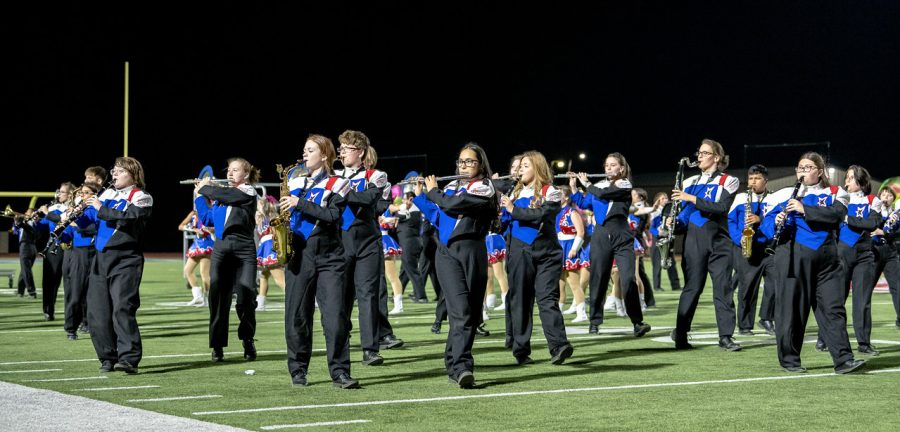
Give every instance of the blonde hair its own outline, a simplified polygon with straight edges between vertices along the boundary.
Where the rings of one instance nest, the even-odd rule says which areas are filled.
[[[333,165],[336,158],[336,154],[334,146],[330,139],[322,135],[314,134],[310,134],[306,141],[314,142],[318,147],[320,151],[324,156],[325,162],[324,167],[327,173],[330,175],[334,174]]]
[[[723,146],[718,142],[714,140],[710,139],[703,139],[701,142],[701,146],[705,144],[709,146],[713,150],[713,154],[719,157],[719,161],[717,164],[717,169],[721,171],[725,170],[729,164],[729,156],[725,154]]]
[[[363,164],[366,169],[374,169],[377,163],[378,158],[376,150],[370,145],[365,152],[363,160]]]
[[[229,165],[234,162],[238,162],[242,167],[245,171],[249,173],[247,183],[252,184],[258,183],[260,178],[260,170],[244,159],[239,157],[227,159],[227,162]]]
[[[534,151],[527,151],[521,155],[522,162],[527,157],[531,163],[534,172],[534,176],[532,183],[534,190],[534,196],[531,202],[531,206],[535,206],[542,196],[543,186],[552,184],[552,173],[545,157],[540,152]],[[520,178],[511,194],[514,198],[518,195],[525,185]]]
[[[377,162],[377,155],[372,147],[371,147],[369,138],[362,131],[349,130],[345,130],[338,138],[340,144],[343,146],[357,147],[364,152],[361,158],[364,166],[368,169],[374,168],[374,167]]]
[[[122,168],[128,171],[134,181],[135,186],[140,189],[144,189],[146,185],[144,178],[144,171],[141,164],[137,159],[129,157],[117,157],[114,166]]]

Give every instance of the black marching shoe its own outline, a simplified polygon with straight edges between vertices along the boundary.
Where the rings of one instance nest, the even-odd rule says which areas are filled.
[[[137,374],[138,372],[137,367],[133,366],[128,362],[123,360],[121,360],[114,364],[113,370],[118,371],[122,371],[128,374]]]
[[[333,387],[343,389],[356,389],[360,388],[359,381],[353,379],[350,375],[346,373],[342,373],[337,378],[333,380]]]
[[[302,369],[291,375],[292,385],[297,386],[302,386],[304,387],[308,385],[307,376],[307,371]]]
[[[796,373],[806,373],[807,369],[803,367],[799,366],[782,366],[782,369],[787,372]]]
[[[427,304],[429,299],[425,298],[414,299],[414,303],[421,304]]]
[[[775,336],[776,334],[775,324],[774,321],[770,320],[763,320],[761,319],[758,323],[765,331],[769,336]]]
[[[724,349],[730,352],[736,352],[741,350],[742,346],[734,341],[731,336],[722,336],[719,340],[718,344],[720,348]]]
[[[434,334],[440,334],[441,332],[441,322],[439,321],[435,321],[431,327],[431,332]]]
[[[532,364],[534,363],[532,358],[528,356],[523,356],[519,357],[516,357],[516,361],[517,365],[521,366],[525,365]]]
[[[256,360],[257,356],[257,351],[254,342],[251,338],[250,340],[246,340],[242,341],[244,350],[244,359],[248,361],[252,361]]]
[[[551,358],[550,363],[554,365],[560,365],[568,358],[573,354],[574,350],[573,345],[567,344],[558,348]]]
[[[214,362],[223,362],[224,360],[224,356],[222,347],[214,347],[213,349],[212,347],[211,361]]]
[[[634,323],[633,330],[634,337],[638,337],[638,338],[643,336],[651,330],[651,326],[643,322],[635,324]]]
[[[100,374],[101,373],[108,373],[113,371],[114,366],[112,361],[108,360],[103,360],[99,369]]]
[[[379,340],[379,349],[390,349],[402,347],[404,345],[404,341],[396,337],[392,334],[388,334]]]
[[[375,366],[383,364],[384,360],[382,356],[378,352],[369,350],[364,350],[363,355],[362,364],[369,366]]]
[[[485,337],[490,336],[490,332],[489,331],[485,329],[483,324],[481,324],[476,327],[475,331],[476,335]]]
[[[879,356],[880,352],[876,350],[874,346],[870,345],[859,345],[857,351],[862,354],[874,356]]]
[[[593,324],[591,324],[589,325],[588,334],[598,334],[599,329],[599,325]]]
[[[686,350],[691,349],[694,347],[688,342],[688,338],[687,334],[682,334],[675,329],[673,329],[669,337],[675,342],[675,346],[676,350]]]
[[[451,379],[451,382],[454,382],[459,388],[466,389],[472,388],[474,386],[475,382],[474,374],[470,371],[463,371],[455,379]]]
[[[864,360],[853,359],[855,360],[850,360],[834,368],[835,373],[840,374],[844,374],[851,373],[857,370],[865,364]]]
[[[750,329],[740,329],[739,332],[740,335],[745,336],[753,336],[754,334],[752,330]]]
[[[67,340],[73,341],[77,340],[78,337],[76,333],[74,332],[72,332],[67,334]]]
[[[828,348],[826,344],[822,340],[818,340],[815,346],[815,350],[819,352],[827,352]]]
[[[36,299],[36,293],[30,293],[28,294],[31,299]]]

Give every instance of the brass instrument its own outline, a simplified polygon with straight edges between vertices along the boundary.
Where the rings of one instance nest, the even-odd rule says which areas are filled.
[[[294,253],[293,249],[292,240],[293,234],[290,227],[291,208],[280,212],[269,224],[272,232],[273,251],[275,251],[277,256],[277,265],[283,265],[289,261]],[[290,195],[289,180],[294,176],[301,173],[300,162],[284,168],[281,164],[276,164],[276,170],[280,179],[280,199]],[[305,169],[301,171],[305,174]]]
[[[752,213],[752,189],[748,187],[747,194],[747,198],[745,210],[745,224],[743,229],[740,243],[743,257],[749,259],[752,255],[753,238],[755,234],[755,231],[752,226],[746,223],[747,218],[749,218]]]
[[[8,204],[1,214],[0,212],[0,217],[13,218],[11,219],[22,218],[22,219],[26,218],[25,214],[16,212],[12,210],[11,206]]]
[[[663,226],[667,232],[663,235],[661,235],[657,243],[660,255],[661,267],[667,269],[671,267],[674,262],[671,249],[675,239],[674,230],[674,220],[680,212],[682,200],[674,200],[670,205],[670,212],[666,220],[673,224],[673,228],[668,228],[665,223]],[[679,160],[674,189],[679,190],[683,190],[683,181],[685,168],[690,167],[695,167],[699,164],[695,161],[691,161],[688,157],[684,157]]]
[[[769,246],[765,251],[768,255],[775,255],[775,250],[778,245],[786,223],[788,214],[785,209],[785,217],[781,219],[780,223],[776,224],[774,235]],[[788,201],[796,199],[800,188],[802,186],[804,177],[800,176]]]

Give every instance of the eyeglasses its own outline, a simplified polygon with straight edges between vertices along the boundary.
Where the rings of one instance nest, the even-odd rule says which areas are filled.
[[[110,172],[111,174],[116,175],[124,174],[128,172],[126,169],[118,167],[116,167],[110,170]]]
[[[697,157],[709,157],[714,155],[714,153],[706,151],[698,151],[693,154]]]
[[[799,166],[795,168],[795,171],[799,173],[804,173],[811,172],[818,169],[817,168],[817,167],[813,165],[809,165],[807,166]]]
[[[457,166],[473,167],[477,165],[479,163],[478,160],[472,159],[459,159],[455,161]]]
[[[360,150],[360,148],[359,147],[347,146],[339,146],[337,150],[340,153],[352,151],[356,150]]]

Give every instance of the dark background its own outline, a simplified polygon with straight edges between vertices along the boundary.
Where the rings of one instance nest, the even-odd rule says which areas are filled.
[[[671,171],[679,157],[693,153],[703,137],[718,139],[732,156],[732,171],[754,162],[791,166],[804,148],[752,153],[748,161],[743,160],[744,145],[831,141],[831,161],[837,165],[862,164],[880,179],[896,175],[900,57],[900,2],[746,2],[592,2],[577,6],[524,7],[518,2],[483,4],[379,1],[367,6],[326,5],[245,7],[212,6],[205,10],[103,9],[71,4],[44,11],[6,14],[1,31],[4,56],[2,137],[5,163],[0,190],[52,190],[63,180],[81,183],[84,167],[98,164],[109,168],[122,151],[123,61],[131,61],[130,155],[143,162],[156,213],[146,240],[148,251],[175,251],[182,245],[176,225],[190,209],[190,187],[177,185],[178,180],[193,177],[206,163],[223,170],[226,157],[243,156],[262,168],[264,181],[276,181],[274,164],[294,161],[308,133],[320,133],[335,139],[345,129],[364,130],[381,156],[428,154],[427,159],[381,162],[394,182],[412,168],[440,175],[452,174],[457,149],[469,139],[484,145],[494,166],[504,171],[511,155],[534,148],[554,159],[576,159],[574,169],[602,173],[602,157],[613,150],[623,152],[636,172]],[[22,211],[28,200],[1,200]],[[580,163],[575,156],[583,150],[588,158]]]

